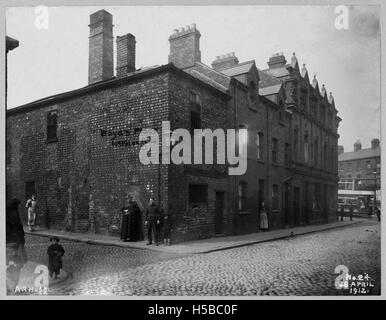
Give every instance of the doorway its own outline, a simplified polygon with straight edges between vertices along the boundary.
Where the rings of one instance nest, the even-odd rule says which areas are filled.
[[[224,208],[224,192],[216,192],[215,209],[215,234],[218,235],[223,234],[223,218],[224,212],[223,214]]]
[[[294,187],[294,220],[293,222],[295,226],[298,226],[300,223],[301,210],[300,205],[300,188],[298,187]]]

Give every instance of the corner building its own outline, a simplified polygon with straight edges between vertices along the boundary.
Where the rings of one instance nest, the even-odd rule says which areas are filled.
[[[162,209],[172,215],[174,225],[172,239],[181,241],[259,231],[259,212],[263,202],[268,210],[269,230],[336,220],[337,186],[337,131],[339,120],[332,95],[328,95],[323,85],[320,90],[316,78],[310,83],[305,65],[300,70],[295,55],[288,64],[282,54],[271,56],[266,70],[257,69],[254,60],[240,63],[234,53],[218,56],[209,67],[201,62],[200,39],[201,35],[195,24],[175,31],[169,38],[170,51],[168,64],[137,69],[135,65],[135,37],[131,34],[116,37],[117,63],[115,73],[113,67],[113,17],[103,9],[90,16],[89,59],[89,84],[82,88],[45,98],[7,111],[7,200],[16,197],[23,200],[35,193],[39,201],[37,208],[39,224],[47,227],[71,231],[118,235],[121,218],[120,209],[127,194],[132,194],[143,210],[152,195],[158,200]],[[230,129],[248,128],[247,171],[242,176],[229,176],[227,164],[212,165],[198,164],[141,164],[138,156],[141,146],[139,134],[143,128],[152,128],[161,133],[161,121],[170,121],[171,129]]]

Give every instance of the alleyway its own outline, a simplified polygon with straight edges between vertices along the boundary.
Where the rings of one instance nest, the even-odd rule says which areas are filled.
[[[70,275],[69,279],[50,288],[50,294],[55,295],[160,295],[206,295],[210,296],[247,295],[342,295],[349,294],[347,290],[337,290],[334,285],[337,276],[334,272],[336,266],[341,265],[347,266],[351,275],[368,274],[371,278],[374,285],[368,294],[380,294],[380,224],[373,219],[364,219],[361,223],[351,226],[287,239],[261,243],[227,250],[204,254],[183,255],[139,249],[87,244],[62,240],[62,244],[65,248],[64,268]],[[48,238],[27,235],[27,251],[31,260],[45,264]]]

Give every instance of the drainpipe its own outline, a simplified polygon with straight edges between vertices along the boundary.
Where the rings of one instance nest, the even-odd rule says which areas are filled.
[[[237,175],[234,175],[234,201],[233,220],[234,234],[237,235],[237,221],[238,203],[238,196],[237,179]],[[233,100],[234,108],[234,125],[235,131],[237,128],[237,94],[236,85],[234,82],[233,86],[234,96],[233,95],[234,102]]]

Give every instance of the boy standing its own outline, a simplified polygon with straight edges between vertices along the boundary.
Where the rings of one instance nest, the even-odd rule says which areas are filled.
[[[54,277],[52,276],[55,275],[55,279],[58,279],[58,276],[62,267],[62,256],[64,255],[65,251],[63,247],[59,244],[59,239],[58,237],[57,237],[50,238],[51,245],[48,248],[47,253],[49,257],[49,262],[48,266],[49,272],[50,277]]]

